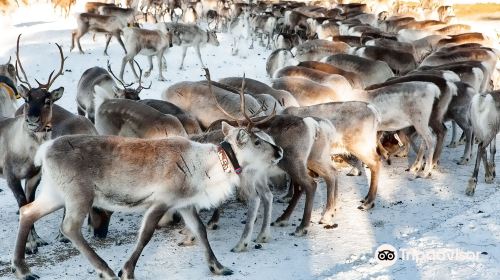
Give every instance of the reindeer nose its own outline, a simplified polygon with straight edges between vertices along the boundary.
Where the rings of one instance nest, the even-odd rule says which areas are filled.
[[[39,122],[40,121],[40,117],[38,116],[28,116],[26,120],[27,123],[30,124],[34,124]]]

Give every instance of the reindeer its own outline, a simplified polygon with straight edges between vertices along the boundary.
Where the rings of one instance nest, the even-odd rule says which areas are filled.
[[[277,18],[272,15],[266,14],[261,15],[257,15],[253,16],[250,20],[250,27],[252,32],[251,35],[251,42],[250,49],[253,49],[253,43],[257,35],[260,35],[260,40],[261,46],[264,46],[263,40],[263,36],[267,36],[267,44],[265,45],[266,49],[270,49],[270,44],[272,36],[273,37],[276,24]]]
[[[307,198],[303,219],[294,234],[300,236],[307,233],[310,222],[316,184],[312,176],[306,170],[310,170],[318,176],[324,178],[327,185],[327,203],[320,223],[330,223],[335,211],[335,204],[337,193],[337,174],[330,161],[329,144],[335,133],[335,129],[329,121],[310,118],[300,118],[289,115],[280,115],[273,117],[273,114],[256,123],[246,114],[244,90],[245,86],[245,78],[243,78],[240,93],[241,112],[244,112],[247,126],[257,128],[272,136],[278,145],[284,149],[283,159],[278,163],[278,167],[289,174],[293,182],[307,191]],[[262,228],[257,238],[257,242],[269,242],[271,237],[269,228],[271,219],[272,207],[272,194],[266,181],[254,187],[246,185],[241,186],[243,192],[248,195],[248,208],[247,221],[239,243],[230,251],[239,252],[247,250],[260,201],[264,203],[264,216]],[[200,141],[220,141],[221,133],[215,130],[207,135],[195,136],[191,138]],[[218,211],[211,220],[213,226],[218,222]],[[269,170],[268,176],[280,174],[279,170]],[[225,114],[231,119],[237,119],[230,114]],[[224,110],[220,104],[216,103],[220,110]],[[214,123],[209,128],[215,128]],[[235,94],[237,89],[232,89]]]
[[[329,140],[332,150],[329,155],[333,154],[346,155],[352,155],[367,165],[371,173],[369,186],[369,191],[358,208],[362,210],[373,208],[378,186],[378,181],[381,163],[379,154],[377,152],[377,144],[378,140],[377,133],[381,120],[381,116],[376,108],[368,103],[357,101],[349,101],[347,102],[334,102],[302,107],[291,107],[284,110],[282,114],[289,114],[302,117],[316,117],[325,119],[331,121],[335,129],[335,137]],[[302,178],[297,184],[305,188],[301,189],[295,188],[293,196],[286,210],[276,221],[274,225],[280,226],[286,224],[303,192],[306,191],[306,209],[312,209],[312,204],[308,206],[308,202],[312,202],[310,196],[314,194],[315,188],[309,188]],[[307,227],[309,223],[308,219],[305,224],[303,217],[301,227]],[[289,173],[291,177],[294,173]],[[359,163],[356,167],[360,168]]]
[[[100,135],[114,135],[128,137],[158,139],[169,137],[175,135],[187,137],[187,133],[179,120],[175,116],[163,114],[147,105],[131,100],[113,98],[113,94],[102,88],[98,85],[95,86],[96,128]]]
[[[191,24],[173,23],[159,23],[159,29],[164,32],[168,30],[172,30],[174,36],[179,37],[179,45],[183,48],[181,63],[179,69],[184,69],[184,61],[188,47],[194,47],[199,60],[202,67],[205,67],[201,57],[200,48],[206,44],[214,45],[215,46],[219,46],[219,42],[216,35],[215,31],[206,31],[202,30],[199,26]]]
[[[327,63],[344,70],[358,74],[363,80],[363,84],[366,86],[370,86],[370,85],[383,82],[390,78],[394,76],[394,74],[388,64],[384,62],[380,61],[376,61],[369,59],[364,58],[357,56],[345,54],[339,54],[335,55],[332,55],[322,60]]]
[[[38,169],[33,162],[36,151],[42,143],[51,138],[52,122],[52,106],[54,102],[61,98],[64,91],[63,87],[50,91],[50,88],[58,77],[63,74],[65,59],[63,55],[62,48],[56,44],[59,50],[61,61],[59,70],[54,76],[54,70],[49,76],[47,83],[43,84],[38,82],[38,87],[32,87],[29,82],[27,76],[20,59],[19,47],[21,35],[17,37],[16,59],[16,74],[18,79],[21,84],[19,88],[19,94],[25,101],[24,110],[22,115],[17,117],[5,119],[0,121],[0,141],[1,145],[0,154],[0,166],[1,174],[7,181],[8,186],[12,191],[20,208],[33,200],[35,196],[35,189],[40,178]],[[30,226],[25,233],[29,235],[30,245],[26,248],[28,253],[35,253],[38,246],[47,245],[37,234],[34,228]],[[28,179],[25,184],[25,189],[24,191],[20,181],[24,179]],[[22,73],[23,79],[19,74]]]
[[[188,135],[193,135],[202,133],[202,130],[197,120],[189,113],[183,110],[177,106],[169,102],[161,100],[151,99],[146,99],[138,101],[143,104],[147,105],[160,112],[164,114],[168,114],[176,117],[181,123],[185,130]]]
[[[206,94],[208,91],[208,85],[205,81],[195,82],[186,82],[175,83],[162,93],[162,99],[172,103],[184,110],[191,113],[198,121],[203,129],[207,128],[215,121],[227,118],[215,104],[214,98]],[[240,96],[219,86],[212,88],[214,94],[217,98],[219,105],[225,109],[225,111],[233,115],[237,114],[241,110],[238,102]],[[264,115],[273,108],[269,107],[264,107],[251,95],[245,93],[245,104],[249,114],[255,114],[256,118]],[[196,104],[202,104],[205,106],[199,106]]]
[[[0,117],[13,117],[17,106],[16,101],[20,96],[17,89],[17,85],[16,70],[13,64],[10,63],[10,57],[9,60],[6,64],[0,65]]]
[[[88,13],[82,13],[77,15],[77,29],[72,32],[72,41],[70,51],[74,49],[75,41],[77,42],[80,53],[84,55],[80,42],[80,38],[88,32],[90,31],[107,34],[107,39],[104,54],[107,55],[107,49],[111,39],[114,36],[118,41],[126,53],[126,48],[120,36],[122,29],[126,27],[128,24],[133,23],[133,19],[135,12],[133,9],[129,9],[125,16],[116,16],[100,15]]]
[[[492,91],[474,95],[470,105],[470,118],[475,137],[479,142],[477,152],[475,165],[472,176],[469,180],[468,185],[465,191],[466,195],[473,196],[477,185],[477,179],[481,162],[482,159],[485,171],[485,182],[490,184],[493,183],[496,175],[495,169],[496,165],[494,160],[496,152],[496,136],[500,128],[500,108],[500,91]],[[490,159],[488,160],[486,149],[489,145],[490,149]]]
[[[98,14],[98,8],[102,6],[110,6],[115,7],[116,5],[111,3],[95,2],[86,2],[84,8],[86,13]]]
[[[61,12],[64,16],[66,19],[69,15],[69,13],[71,8],[76,2],[76,0],[52,0],[54,12],[59,6],[61,10]]]
[[[246,42],[252,36],[250,28],[249,12],[245,10],[237,17],[232,20],[229,25],[229,31],[232,37],[233,41],[232,48],[231,52],[233,56],[237,55],[243,42]]]
[[[300,105],[295,98],[288,91],[282,90],[278,90],[274,89],[266,84],[254,79],[245,78],[245,86],[246,92],[248,92],[255,97],[263,94],[272,96],[276,100],[278,101],[282,108],[292,107],[297,107]],[[219,80],[219,83],[225,84],[236,88],[237,87],[242,84],[242,77],[227,77]]]
[[[305,61],[300,63],[296,66],[304,67],[320,71],[331,74],[337,74],[345,77],[350,84],[353,89],[363,89],[365,88],[363,80],[359,74],[352,72],[343,70],[330,64],[321,62],[313,61]]]
[[[34,222],[64,206],[66,213],[61,230],[79,251],[84,254],[102,278],[111,279],[117,278],[105,261],[96,254],[81,234],[81,225],[91,206],[99,206],[111,211],[146,211],[135,248],[118,275],[124,279],[134,279],[135,265],[145,246],[151,238],[157,223],[167,210],[172,209],[179,211],[187,225],[205,247],[209,268],[214,274],[229,275],[234,272],[219,263],[210,246],[204,225],[197,213],[196,208],[207,208],[218,204],[227,198],[234,188],[245,180],[261,180],[260,176],[282,159],[282,149],[273,144],[271,138],[263,132],[257,133],[223,123],[222,130],[225,136],[224,142],[220,145],[197,143],[182,137],[174,137],[158,140],[134,139],[111,136],[65,136],[49,142],[40,148],[36,156],[36,164],[42,168],[42,190],[34,201],[20,210],[20,225],[11,267],[18,279],[31,279],[39,277],[32,273],[26,263],[24,251],[29,231]],[[242,174],[238,167],[243,167]]]
[[[353,48],[350,53],[364,58],[386,62],[393,72],[398,75],[403,75],[416,68],[417,66],[413,53],[404,52],[397,50],[383,47],[371,46],[362,46],[364,47]]]
[[[159,74],[158,75],[158,81],[166,81],[163,75],[163,68],[164,64],[162,62],[163,55],[173,46],[173,38],[172,31],[167,28],[166,30],[150,30],[132,27],[133,28],[126,28],[123,30],[126,47],[125,47],[127,51],[123,59],[119,76],[122,81],[126,64],[129,63],[133,73],[137,80],[139,77],[136,72],[133,63],[134,57],[138,54],[142,54],[148,56],[149,68],[144,74],[145,77],[149,77],[153,68],[153,64],[152,60],[153,56],[157,56]]]
[[[121,98],[135,100],[140,100],[139,94],[144,88],[140,83],[136,89],[131,88],[132,84],[127,84],[115,76],[116,80],[122,85],[123,89],[117,87],[111,75],[115,75],[112,72],[108,60],[108,66],[109,72],[100,67],[93,67],[86,70],[82,75],[78,84],[76,98],[78,114],[84,116],[86,115],[92,123],[95,123],[95,106],[94,102],[95,96],[95,86],[98,85],[102,88],[104,88],[109,92],[114,92],[114,98]]]
[[[329,87],[336,92],[342,94],[349,94],[352,90],[351,84],[349,82],[344,76],[337,74],[332,74],[328,73],[318,70],[306,67],[298,66],[288,66],[282,68],[276,72],[274,78],[292,77],[303,78],[311,80],[324,86]]]

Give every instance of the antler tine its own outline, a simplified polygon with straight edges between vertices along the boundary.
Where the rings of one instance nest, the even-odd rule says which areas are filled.
[[[19,34],[17,39],[16,54],[16,75],[20,82],[27,85],[29,88],[30,89],[33,87],[29,84],[27,76],[23,67],[20,60],[19,55],[19,45],[21,34]],[[18,69],[18,64],[20,69],[24,77],[24,80],[20,77]]]
[[[12,57],[10,55],[9,57],[9,61],[8,59],[7,65],[11,63],[11,61]]]
[[[253,122],[252,117],[260,113],[260,109],[255,113],[250,116],[249,117],[246,111],[246,105],[244,91],[246,83],[245,78],[245,74],[243,74],[242,85],[241,84],[240,97],[240,108],[241,112],[248,123],[247,126],[246,130],[250,132],[252,127],[254,127],[256,123]]]
[[[151,84],[147,87],[143,87],[142,84],[142,75],[143,71],[139,64],[135,59],[134,62],[137,66],[139,69],[139,84],[137,88],[137,91],[141,91],[143,89],[150,89],[152,84],[152,82],[149,83]]]
[[[263,119],[252,123],[254,124],[252,125],[256,125],[264,123],[268,121],[276,115],[276,112],[277,102],[275,102],[273,109],[270,115],[269,115]]]
[[[62,49],[60,45],[56,43],[56,45],[59,51],[61,61],[60,66],[60,68],[56,75],[52,78],[53,74],[55,70],[49,75],[48,81],[46,85],[40,85],[42,86],[46,89],[49,89],[56,79],[61,75],[63,75],[64,71],[64,65],[67,58],[68,57],[64,57],[64,55]]]
[[[111,68],[111,66],[109,60],[107,62],[107,66],[108,70],[110,73],[115,79],[116,80],[125,88],[126,88],[132,85],[134,83],[128,84],[126,84],[114,74]]]
[[[208,68],[203,68],[203,69],[205,72],[205,76],[208,82],[208,88],[210,93],[214,99],[215,101],[215,103],[219,110],[232,120],[235,121],[240,125],[240,121],[235,117],[222,108],[222,106],[218,103],[217,98],[213,92],[212,88],[211,83],[210,73]]]

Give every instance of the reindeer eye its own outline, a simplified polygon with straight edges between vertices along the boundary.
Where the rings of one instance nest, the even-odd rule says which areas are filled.
[[[256,147],[257,146],[261,144],[260,140],[256,140],[254,143]]]

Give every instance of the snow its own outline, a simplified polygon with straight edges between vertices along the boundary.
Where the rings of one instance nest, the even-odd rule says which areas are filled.
[[[470,198],[464,194],[468,179],[472,173],[474,159],[466,167],[455,164],[464,150],[462,146],[456,148],[445,148],[439,168],[433,172],[431,179],[415,179],[404,170],[415,157],[394,159],[391,166],[383,165],[375,208],[369,211],[358,211],[359,200],[367,193],[367,177],[345,177],[347,169],[340,172],[338,205],[334,221],[339,227],[328,230],[318,223],[326,198],[324,183],[320,184],[316,197],[311,226],[307,237],[290,236],[302,215],[303,199],[292,216],[289,227],[272,228],[273,240],[257,250],[252,243],[248,252],[233,253],[229,250],[236,244],[243,229],[246,209],[244,204],[232,201],[224,204],[219,230],[208,230],[208,236],[215,253],[221,263],[234,270],[234,274],[223,279],[443,279],[497,279],[500,274],[500,202],[499,180],[491,185],[485,184],[482,168],[475,196]],[[98,35],[94,43],[90,34],[82,38],[82,45],[87,54],[69,53],[71,31],[75,24],[71,16],[65,20],[53,15],[49,7],[38,3],[33,9],[19,9],[13,17],[0,19],[2,30],[2,42],[0,46],[0,62],[4,63],[14,53],[16,36],[22,32],[21,56],[24,66],[33,83],[35,77],[43,81],[51,71],[59,67],[59,58],[54,42],[61,44],[68,59],[65,68],[71,71],[60,77],[53,86],[65,86],[65,94],[58,104],[76,113],[76,85],[84,70],[95,65],[104,67],[109,58],[115,72],[119,71],[123,51],[116,41],[111,40],[109,57],[103,56],[104,36]],[[176,244],[183,239],[177,226],[157,231],[140,258],[136,270],[137,279],[222,279],[211,274],[206,264],[203,249],[199,244],[191,247],[180,247]],[[97,275],[84,257],[70,244],[62,244],[55,240],[62,215],[61,210],[37,222],[37,232],[51,244],[40,248],[36,256],[27,256],[27,260],[33,271],[45,279],[95,279]],[[202,49],[205,62],[210,69],[213,79],[242,75],[269,82],[265,72],[265,61],[269,52],[257,44],[246,59],[230,56],[230,36],[220,35],[220,47],[208,46]],[[107,240],[95,240],[84,227],[83,232],[87,239],[114,271],[118,272],[133,249],[136,233],[140,226],[140,214],[114,213]],[[13,279],[9,267],[18,226],[17,204],[5,181],[0,180],[0,279]],[[380,244],[390,244],[398,249],[413,249],[425,253],[437,248],[479,253],[478,260],[397,260],[393,266],[384,266],[375,260],[374,251]],[[185,80],[201,80],[203,73],[193,50],[189,50],[185,63],[187,71],[178,70],[181,51],[177,46],[167,54],[168,70],[165,74],[167,82],[156,82],[157,68],[145,82],[153,81],[152,89],[142,92],[142,98],[160,98],[161,92],[173,83]],[[284,209],[284,204],[274,203],[273,219],[277,218]],[[147,65],[145,57],[137,57],[140,65]],[[211,213],[202,211],[202,218],[207,221]],[[274,190],[275,197],[283,195],[285,190]],[[261,213],[255,228],[260,229]],[[126,81],[133,78],[127,70]]]

